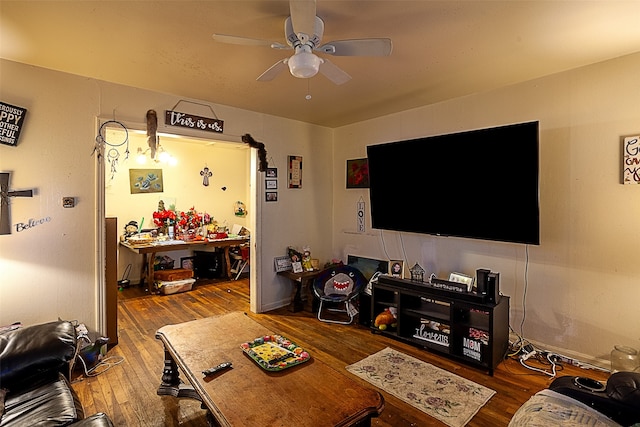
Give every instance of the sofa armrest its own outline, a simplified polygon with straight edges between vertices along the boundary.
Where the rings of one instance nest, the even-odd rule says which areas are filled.
[[[61,372],[68,376],[69,363],[74,359],[76,352],[76,331],[72,323],[67,321],[56,321],[48,323],[21,328],[0,335],[0,385],[7,390],[19,389],[32,383],[51,372]]]

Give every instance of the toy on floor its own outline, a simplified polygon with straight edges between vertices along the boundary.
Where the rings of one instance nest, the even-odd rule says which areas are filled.
[[[397,310],[394,306],[389,308],[386,308],[383,312],[377,315],[374,322],[374,326],[381,330],[385,330],[389,327],[395,328],[397,325]]]

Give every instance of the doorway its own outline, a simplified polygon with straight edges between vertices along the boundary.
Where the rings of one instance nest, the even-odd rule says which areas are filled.
[[[118,236],[123,234],[125,225],[133,221],[142,229],[155,227],[152,216],[161,203],[167,209],[174,209],[179,212],[193,209],[200,213],[206,213],[220,226],[226,226],[230,230],[239,226],[248,229],[251,235],[252,265],[249,269],[251,310],[257,313],[260,299],[257,283],[258,277],[254,253],[259,232],[256,218],[260,207],[256,196],[257,164],[257,152],[244,143],[224,141],[177,135],[159,134],[159,148],[154,159],[150,158],[147,141],[146,132],[124,127],[116,122],[112,126],[106,125],[105,135],[107,142],[102,162],[97,169],[98,203],[98,242],[104,242],[104,224],[107,217],[117,217]],[[128,251],[118,251],[117,272],[118,280],[130,273],[134,283],[142,267],[142,257]],[[107,323],[105,308],[105,277],[99,284],[98,304],[100,308],[97,323],[104,330]],[[155,176],[153,191],[140,191],[136,186],[136,181],[141,172]],[[166,254],[173,259],[176,267],[180,267],[182,259],[192,256],[188,251],[176,251]],[[98,271],[104,271],[104,255],[98,247]],[[162,152],[169,159],[160,160]],[[109,152],[114,145],[118,152]]]

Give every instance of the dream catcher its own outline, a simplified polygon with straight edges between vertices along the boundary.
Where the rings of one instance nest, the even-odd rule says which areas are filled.
[[[117,170],[118,163],[121,155],[120,151],[120,147],[124,147],[124,159],[127,160],[129,156],[129,147],[128,132],[125,126],[120,122],[113,120],[104,122],[100,127],[96,140],[96,144],[94,148],[94,153],[97,152],[99,161],[104,155],[111,166],[110,168],[111,176],[110,178],[112,181]],[[120,141],[110,140],[107,136],[109,126],[120,126],[124,132],[124,137]]]

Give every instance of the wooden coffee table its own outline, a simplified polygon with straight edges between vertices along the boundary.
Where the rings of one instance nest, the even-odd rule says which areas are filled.
[[[240,349],[240,344],[261,336],[277,334],[256,322],[240,311],[163,327],[156,332],[156,338],[162,341],[165,349],[165,366],[158,394],[193,398],[201,401],[211,424],[225,426],[307,426],[311,427],[328,426],[370,426],[372,417],[378,416],[384,408],[384,399],[378,391],[363,385],[346,372],[339,372],[325,364],[311,352],[311,359],[305,363],[275,372],[265,370]],[[204,378],[202,371],[227,361],[232,363],[233,367]],[[180,381],[179,370],[185,375],[189,385]],[[299,344],[293,336],[286,337]]]

